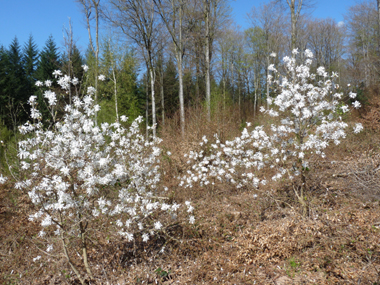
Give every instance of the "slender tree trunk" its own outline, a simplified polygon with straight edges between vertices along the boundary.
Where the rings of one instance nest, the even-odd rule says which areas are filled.
[[[93,276],[91,269],[88,263],[88,259],[87,248],[86,238],[85,234],[86,226],[83,225],[83,222],[80,222],[80,233],[82,245],[82,254],[83,260],[85,267],[86,270],[91,279],[94,279]]]
[[[295,10],[295,0],[291,0],[290,4],[291,16],[291,48],[293,51],[296,47],[296,24],[297,20]]]
[[[149,94],[149,75],[147,72],[146,77],[146,109],[146,138],[148,141],[149,133],[149,100],[148,102]]]
[[[210,40],[209,21],[210,21],[209,17],[210,11],[209,4],[210,6],[209,0],[205,0],[204,3],[205,25],[205,69],[206,91],[206,96],[207,114],[207,118],[209,122],[211,119],[211,100],[210,79]]]
[[[180,109],[181,131],[182,136],[184,137],[185,135],[185,119],[184,104],[183,83],[183,72],[182,68],[183,50],[182,34],[183,22],[183,2],[182,0],[180,1],[179,18],[179,39],[178,44],[179,44],[178,48],[179,50],[177,53],[178,68],[179,78],[179,91]]]
[[[378,28],[378,51],[380,57],[380,0],[377,0],[377,12]]]
[[[179,55],[177,59],[178,63],[178,68],[179,86],[179,91],[180,109],[180,115],[181,129],[181,133],[184,138],[185,132],[185,123],[184,104],[183,85],[183,76],[182,63],[182,59],[180,55]]]
[[[165,107],[164,90],[164,72],[163,61],[161,57],[161,65],[160,70],[161,68],[160,77],[160,85],[161,101],[161,105],[162,111],[161,109],[162,117],[162,125],[165,126]]]
[[[114,67],[112,72],[113,74],[114,89],[115,101],[115,105],[116,119],[118,123],[119,121],[118,104],[117,91],[117,81],[115,72]]]
[[[266,74],[266,98],[268,99],[270,97],[269,86],[268,79],[267,81],[269,74],[269,70],[268,68],[270,63],[269,56],[267,56]],[[267,108],[269,108],[269,104],[267,100]]]
[[[156,116],[155,99],[155,90],[154,86],[155,78],[155,72],[151,66],[149,70],[150,75],[151,89],[151,95],[152,113],[153,133],[153,138],[157,137],[156,136]]]
[[[196,51],[196,57],[195,61],[196,67],[196,81],[195,86],[196,92],[196,96],[197,106],[200,102],[200,90],[199,83],[200,75],[199,77],[200,71],[200,67],[199,62],[200,60],[198,48],[199,49],[198,45],[197,44]]]

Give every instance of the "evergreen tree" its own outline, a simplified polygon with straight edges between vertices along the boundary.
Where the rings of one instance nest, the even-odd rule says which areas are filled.
[[[131,51],[127,51],[124,55],[121,64],[122,72],[120,72],[120,77],[119,81],[121,85],[120,86],[119,98],[120,104],[120,114],[126,115],[129,119],[131,121],[143,114],[145,107],[145,93],[143,93],[137,82],[137,60],[135,54]]]
[[[166,113],[169,117],[174,115],[174,113],[178,111],[179,106],[178,104],[179,100],[178,95],[179,91],[179,85],[177,69],[175,64],[172,58],[169,58],[169,59],[165,66],[164,75],[164,86],[165,102],[167,102],[166,107],[165,105],[166,111]]]
[[[38,61],[38,50],[33,38],[31,34],[28,39],[27,43],[25,43],[23,51],[23,63],[25,74],[27,81],[27,92],[29,96],[32,95],[36,94],[37,88],[35,85],[36,79],[36,73]]]
[[[61,59],[62,67],[61,71],[65,74],[68,74],[69,67],[70,65],[70,74],[71,78],[75,77],[81,80],[83,75],[83,70],[82,65],[84,64],[84,60],[79,50],[75,44],[74,44],[70,55],[66,52],[62,55]]]
[[[102,108],[99,114],[99,121],[111,121],[116,119],[116,108],[119,115],[126,115],[129,119],[131,121],[141,115],[143,110],[145,97],[141,97],[137,83],[137,60],[133,52],[129,49],[119,45],[109,38],[103,40],[101,50],[101,55],[99,59],[99,74],[104,75],[107,79],[104,81],[98,83],[98,97]],[[91,70],[92,63],[89,64]],[[89,78],[93,78],[92,74]]]
[[[57,49],[56,45],[52,36],[50,36],[46,42],[45,46],[40,53],[38,64],[36,72],[36,79],[43,82],[50,79],[53,83],[53,88],[57,88],[56,80],[53,75],[54,70],[57,70],[61,68],[60,56]],[[40,112],[41,112],[45,122],[49,121],[50,115],[47,108],[40,88],[36,93],[38,103],[40,107]]]
[[[52,74],[54,71],[61,68],[60,58],[59,53],[53,38],[54,37],[50,36],[47,41],[43,50],[41,51],[37,69],[36,76],[37,79],[42,81],[49,80],[53,80],[54,78]]]
[[[37,46],[35,43],[32,35],[30,35],[28,40],[26,44],[24,45],[23,56],[23,60],[26,77],[31,84],[34,85],[36,80],[35,76],[36,74],[35,73],[37,69],[38,59],[38,51]]]
[[[10,46],[4,61],[3,66],[5,72],[2,84],[2,100],[5,107],[5,113],[3,113],[3,121],[8,128],[15,130],[17,126],[25,122],[28,117],[26,111],[25,113],[28,97],[29,99],[28,88],[28,83],[23,64],[21,48],[16,36]]]
[[[7,103],[5,91],[6,85],[8,62],[8,57],[7,50],[3,47],[5,46],[1,46],[0,49],[0,119],[3,123],[4,118],[5,118],[7,113],[6,108],[6,101]]]
[[[77,46],[74,44],[72,52],[72,63],[73,73],[73,77],[77,77],[78,79],[82,79],[83,75],[83,70],[82,65],[84,64],[84,60]]]

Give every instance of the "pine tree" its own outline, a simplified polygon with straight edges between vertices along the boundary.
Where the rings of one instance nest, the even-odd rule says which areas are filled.
[[[8,57],[7,50],[3,47],[5,46],[1,46],[0,49],[0,120],[3,121],[6,116],[7,112],[6,109],[6,105],[7,99],[6,101],[5,86],[7,77]]]
[[[32,35],[30,35],[28,41],[25,43],[23,51],[23,64],[26,78],[27,82],[27,92],[29,96],[35,94],[37,90],[37,87],[35,86],[36,78],[36,73],[38,61],[38,51],[37,46],[35,43]]]
[[[23,60],[25,73],[28,80],[33,86],[36,80],[35,76],[36,74],[35,73],[37,69],[38,59],[38,49],[36,44],[35,43],[32,35],[30,35],[28,40],[26,44],[24,45],[23,56]]]
[[[77,46],[74,44],[72,52],[72,63],[73,73],[73,77],[78,77],[76,78],[81,79],[83,76],[83,70],[82,65],[84,64],[84,60]]]
[[[26,111],[25,113],[28,97],[29,99],[28,88],[28,82],[23,64],[21,47],[16,36],[10,46],[6,56],[5,57],[4,66],[5,74],[2,85],[3,93],[3,103],[5,106],[5,113],[3,119],[6,126],[10,129],[16,130],[16,127],[26,121],[28,117]]]
[[[47,80],[53,81],[53,87],[57,88],[57,84],[54,82],[56,81],[53,75],[54,70],[57,70],[61,68],[60,56],[57,49],[56,45],[52,36],[50,36],[46,42],[45,46],[40,53],[38,64],[36,72],[36,79],[43,82]],[[50,115],[49,113],[42,95],[41,88],[36,93],[38,103],[40,107],[40,112],[41,112],[45,122],[49,122]]]
[[[174,62],[172,58],[169,58],[168,62],[166,64],[164,72],[164,86],[165,102],[167,102],[166,109],[166,113],[169,117],[175,115],[173,114],[177,111],[179,107],[178,102],[179,102],[178,95],[179,86],[178,75],[177,69]]]
[[[52,80],[54,79],[52,73],[56,70],[61,68],[60,56],[57,48],[53,38],[51,35],[46,42],[44,49],[41,51],[37,69],[36,76],[37,79],[42,81],[49,80],[47,79]]]

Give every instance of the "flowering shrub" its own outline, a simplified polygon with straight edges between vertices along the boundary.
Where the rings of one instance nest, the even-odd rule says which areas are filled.
[[[94,88],[88,87],[88,94],[81,99],[74,97],[72,105],[67,105],[62,119],[55,122],[50,129],[44,129],[41,120],[41,113],[37,110],[36,96],[31,96],[28,102],[31,107],[31,118],[34,122],[29,122],[19,128],[22,134],[29,134],[24,141],[19,142],[19,157],[27,178],[14,186],[27,192],[37,211],[28,218],[32,221],[39,220],[43,229],[38,236],[48,242],[45,251],[51,253],[55,251],[53,240],[60,240],[60,246],[72,269],[76,273],[82,284],[86,281],[73,260],[74,249],[70,252],[70,245],[77,238],[81,248],[83,263],[89,277],[93,277],[87,256],[87,237],[101,233],[96,231],[94,220],[102,216],[107,218],[114,227],[113,231],[130,242],[139,236],[145,243],[158,231],[164,229],[163,213],[172,214],[178,211],[180,205],[176,203],[168,204],[166,197],[159,197],[160,185],[159,158],[161,151],[158,145],[160,140],[156,138],[150,141],[146,140],[138,128],[143,118],[137,118],[128,129],[118,122],[112,124],[104,123],[99,126],[95,124],[94,117],[100,106],[94,104],[91,95]],[[48,90],[43,94],[51,111],[57,103],[56,93]],[[58,81],[65,91],[69,88],[72,80],[58,71],[55,71]],[[190,214],[193,210],[190,202],[186,202],[187,210]],[[121,115],[121,121],[126,122],[127,118]],[[52,82],[45,82],[45,86],[50,86]],[[0,182],[5,182],[5,178],[1,176]],[[190,216],[190,222],[194,222],[194,217]]]
[[[273,98],[267,98],[269,107],[268,109],[261,107],[260,111],[274,118],[278,122],[268,126],[259,126],[250,132],[246,128],[239,137],[221,144],[216,135],[216,140],[210,144],[205,137],[200,145],[208,145],[200,151],[187,154],[191,168],[181,179],[180,186],[191,187],[195,183],[206,185],[215,181],[225,181],[235,184],[238,188],[247,185],[257,187],[260,183],[265,184],[267,180],[258,178],[259,170],[265,167],[271,168],[273,173],[271,179],[275,181],[286,178],[292,180],[296,177],[301,177],[301,186],[294,189],[297,199],[304,205],[306,185],[306,174],[309,169],[309,162],[315,157],[325,157],[324,151],[331,142],[338,144],[346,137],[345,129],[349,126],[342,119],[339,114],[349,112],[350,107],[340,102],[344,95],[339,90],[333,80],[339,76],[334,72],[330,77],[323,67],[319,67],[316,74],[311,73],[310,69],[313,55],[309,50],[305,51],[305,64],[296,65],[297,50],[293,50],[293,58],[287,57],[283,59],[285,74],[280,74],[273,64],[268,67],[274,74],[269,76],[268,81],[272,83],[277,95]],[[358,133],[363,128],[361,124],[356,124],[353,132]],[[359,108],[361,104],[357,101],[353,101],[352,108]],[[357,95],[351,92],[348,96],[353,100]]]

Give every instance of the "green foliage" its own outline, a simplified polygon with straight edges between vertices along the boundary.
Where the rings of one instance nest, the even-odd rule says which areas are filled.
[[[52,36],[50,36],[46,42],[45,46],[40,53],[40,55],[36,72],[35,78],[43,82],[50,79],[53,83],[53,87],[57,87],[54,76],[53,77],[53,72],[61,68],[61,64],[59,52],[57,47]],[[37,97],[37,101],[39,105],[39,109],[44,119],[43,122],[50,122],[50,114],[43,98],[43,91],[47,88],[37,89],[35,94]],[[32,94],[29,94],[28,96],[28,97]]]
[[[15,130],[18,125],[24,123],[27,118],[27,113],[24,111],[28,96],[28,82],[24,68],[22,50],[16,37],[11,44],[7,52],[3,47],[0,51],[0,114],[0,118],[7,127],[9,129]]]
[[[145,99],[141,92],[137,83],[137,60],[132,50],[128,47],[119,45],[111,38],[106,38],[102,41],[101,48],[101,54],[99,60],[99,74],[105,75],[106,81],[98,81],[98,87],[101,110],[99,113],[99,120],[109,122],[115,121],[116,115],[116,95],[117,97],[117,104],[119,116],[124,115],[128,117],[130,122],[142,114]],[[90,70],[95,61],[92,53],[88,53],[88,63]],[[90,72],[87,77],[93,76]]]
[[[84,64],[84,60],[77,46],[74,44],[71,51],[71,55],[66,52],[62,55],[61,59],[62,65],[61,71],[65,74],[69,74],[69,68],[70,70],[70,75],[71,77],[75,77],[81,80],[83,76],[83,70],[82,65]]]
[[[54,78],[52,74],[54,70],[60,69],[61,65],[60,56],[57,48],[53,38],[51,35],[46,42],[45,46],[41,53],[40,52],[40,56],[36,73],[36,79],[43,81],[48,80],[53,80]]]
[[[179,84],[178,77],[177,68],[172,58],[169,58],[164,68],[164,85],[165,107],[165,112],[169,117],[173,115],[178,110],[179,106]]]
[[[31,34],[27,42],[24,46],[23,53],[23,60],[25,73],[28,81],[29,86],[30,84],[31,91],[36,89],[33,88],[36,80],[36,72],[38,61],[38,49],[36,44],[35,43],[32,35]],[[33,92],[29,93],[33,95]]]

